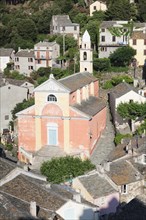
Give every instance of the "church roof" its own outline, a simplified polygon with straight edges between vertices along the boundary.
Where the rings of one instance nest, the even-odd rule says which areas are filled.
[[[91,96],[90,95],[89,100],[88,98],[85,102],[84,100],[80,103],[82,104],[76,104],[73,106],[71,106],[86,114],[90,116],[94,116],[95,115],[99,112],[106,107],[106,105],[104,101],[102,99]]]
[[[59,80],[58,81],[63,85],[69,89],[70,89],[71,92],[75,91],[80,88],[81,88],[86,85],[91,84],[89,83],[97,81],[97,78],[93,76],[93,75],[88,72],[85,72],[81,73],[77,73],[67,77],[63,78]]]

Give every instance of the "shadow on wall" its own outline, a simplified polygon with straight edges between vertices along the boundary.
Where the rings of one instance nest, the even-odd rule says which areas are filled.
[[[101,208],[100,211],[100,216],[109,214],[110,213],[115,213],[117,209],[117,208],[119,205],[119,201],[117,200],[118,199],[113,197],[109,202],[107,207],[105,208]]]
[[[92,209],[85,209],[83,213],[79,218],[79,220],[99,220],[99,213],[100,212],[96,211],[94,213]]]

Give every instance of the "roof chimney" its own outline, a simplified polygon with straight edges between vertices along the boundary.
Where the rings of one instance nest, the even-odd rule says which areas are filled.
[[[37,215],[37,209],[36,202],[35,201],[31,201],[30,204],[30,214],[34,217],[38,216]]]
[[[79,203],[81,203],[81,196],[79,192],[75,192],[73,195],[73,200],[74,200]]]
[[[104,168],[108,173],[110,170],[110,162],[108,161],[107,160],[104,164]]]

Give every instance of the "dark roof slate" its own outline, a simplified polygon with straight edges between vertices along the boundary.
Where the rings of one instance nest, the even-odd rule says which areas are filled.
[[[10,172],[14,169],[15,169],[17,165],[14,163],[9,161],[9,160],[2,158],[0,158],[0,179],[2,179],[4,177]]]
[[[34,57],[34,51],[32,50],[22,50],[18,51],[15,55],[15,57]]]
[[[88,100],[84,101],[81,102],[81,104],[77,104],[73,105],[73,107],[86,114],[90,116],[94,116],[95,115],[107,106],[106,105],[105,101],[103,101],[103,99],[98,98],[91,96],[90,96]]]
[[[113,94],[114,98],[118,98],[127,93],[130,91],[134,91],[137,92],[137,90],[132,86],[125,82],[124,82],[122,83],[121,83],[116,86],[111,90],[110,94]]]
[[[142,177],[138,171],[133,167],[131,163],[126,160],[119,160],[121,161],[112,162],[110,165],[110,171],[107,173],[108,175],[116,185],[122,185],[127,184],[138,181],[142,179]]]
[[[106,179],[98,175],[100,174],[96,173],[94,174],[86,175],[79,177],[78,178],[84,187],[91,196],[96,199],[97,198],[98,198],[109,195],[110,194],[116,192],[116,191],[110,184]]]
[[[70,89],[71,91],[72,92],[78,89],[83,87],[84,86],[90,84],[92,82],[98,81],[97,80],[97,78],[93,76],[93,75],[88,72],[84,72],[82,73],[77,73],[67,77],[63,78],[59,80],[58,80],[61,84]]]
[[[0,48],[0,56],[9,56],[9,58],[14,50],[11,48]]]

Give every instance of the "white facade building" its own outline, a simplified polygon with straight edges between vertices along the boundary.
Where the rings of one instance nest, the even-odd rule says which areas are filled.
[[[105,3],[101,1],[96,1],[90,5],[90,16],[93,16],[93,13],[96,11],[106,11],[107,9],[106,3]]]
[[[2,73],[7,66],[7,63],[13,62],[14,58],[14,50],[11,48],[0,48],[0,70]]]
[[[80,30],[79,24],[75,23],[72,23],[69,17],[69,15],[53,15],[52,18],[50,26],[50,33],[53,34],[65,34],[63,35],[67,34],[71,35],[76,39],[78,39]]]
[[[128,32],[128,27],[127,29],[125,25],[128,24],[128,21],[103,21],[100,26],[99,33],[99,58],[108,58],[110,54],[114,52],[114,51],[120,47],[127,45],[128,45],[128,41],[129,37],[130,36],[126,35],[126,32]],[[116,34],[114,34],[114,30],[117,29],[122,33],[119,33],[119,36],[116,36]],[[121,29],[122,31],[122,32],[120,31]]]

